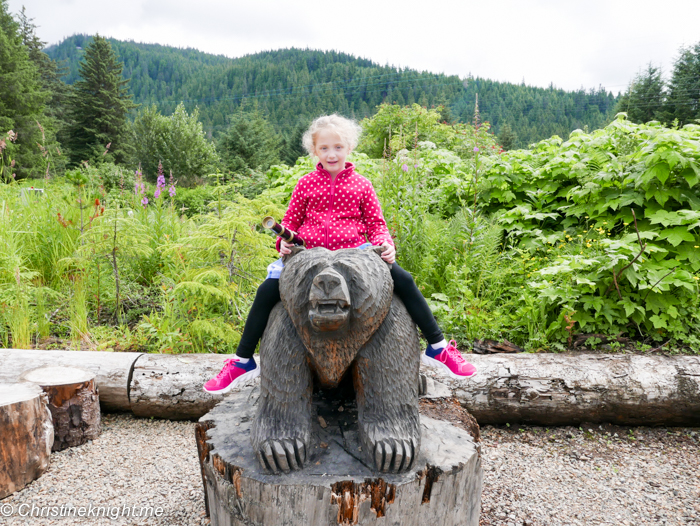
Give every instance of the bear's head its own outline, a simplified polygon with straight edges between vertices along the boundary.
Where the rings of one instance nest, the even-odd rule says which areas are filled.
[[[330,250],[319,247],[308,250],[294,248],[292,254],[285,257],[285,267],[280,278],[280,292],[281,300],[309,353],[310,360],[322,385],[332,387],[337,385],[361,348],[381,325],[389,311],[393,295],[393,283],[388,266],[379,256],[382,248]]]

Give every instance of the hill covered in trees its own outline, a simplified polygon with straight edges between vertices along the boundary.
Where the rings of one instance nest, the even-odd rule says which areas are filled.
[[[513,147],[525,147],[530,143],[556,134],[566,138],[570,131],[579,128],[598,129],[612,119],[617,97],[602,87],[591,90],[566,91],[552,87],[542,88],[498,82],[471,76],[465,78],[379,65],[369,60],[338,52],[295,49],[285,49],[254,54],[233,59],[194,50],[108,39],[120,61],[124,63],[123,76],[131,79],[130,86],[136,104],[155,105],[165,115],[172,114],[181,101],[190,112],[197,108],[205,130],[217,136],[228,128],[231,117],[242,106],[256,106],[282,135],[292,136],[297,128],[305,126],[310,119],[322,113],[337,112],[360,119],[371,116],[382,101],[403,105],[417,103],[425,107],[445,105],[445,120],[471,122],[477,95],[482,119],[490,122],[496,135],[505,131]],[[72,85],[78,78],[78,65],[84,49],[93,37],[86,35],[75,35],[45,50],[52,59],[64,62],[67,73],[63,80]]]

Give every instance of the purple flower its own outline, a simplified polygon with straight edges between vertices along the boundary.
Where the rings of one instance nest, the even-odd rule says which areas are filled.
[[[161,193],[161,187],[159,186],[157,186],[155,191],[154,194],[154,198],[157,199],[160,197]]]
[[[403,164],[402,166],[402,170],[405,172],[408,172],[409,168],[407,164]]]
[[[164,175],[163,174],[159,174],[157,180],[157,187],[160,188],[165,188],[166,184]]]
[[[148,204],[149,202],[148,198],[144,195],[141,201],[141,203],[144,207],[145,208]]]
[[[135,190],[134,190],[136,195],[138,195],[139,191],[139,183],[137,180],[135,183]]]
[[[479,152],[479,149],[476,145],[473,150],[475,152]]]
[[[170,171],[169,182],[169,194],[172,199],[176,194],[175,185],[176,184],[173,178],[173,174],[171,169]]]

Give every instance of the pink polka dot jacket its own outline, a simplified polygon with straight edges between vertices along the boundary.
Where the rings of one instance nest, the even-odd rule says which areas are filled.
[[[322,246],[330,250],[356,247],[368,241],[373,245],[380,245],[386,241],[393,245],[379,202],[371,182],[356,172],[353,164],[346,161],[345,168],[332,180],[330,175],[319,162],[316,170],[302,177],[298,182],[293,192],[288,208],[282,221],[283,226],[296,232],[306,241],[307,248]],[[277,250],[279,251],[281,239],[277,239]]]

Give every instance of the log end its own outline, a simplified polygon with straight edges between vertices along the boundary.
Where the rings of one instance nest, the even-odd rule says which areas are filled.
[[[18,491],[43,474],[48,467],[51,450],[54,442],[54,429],[50,412],[47,407],[48,400],[40,387],[29,383],[18,383],[16,384],[0,384],[0,459],[4,459],[0,467],[0,499]]]

